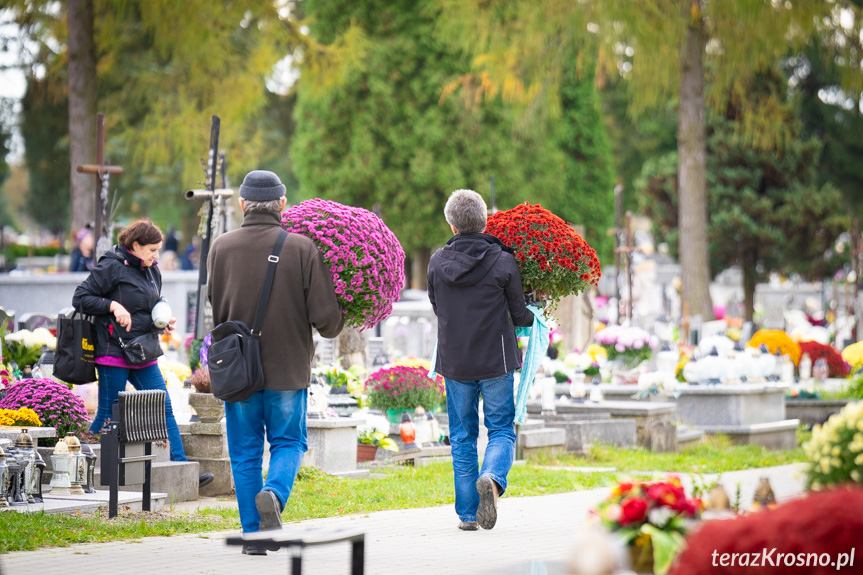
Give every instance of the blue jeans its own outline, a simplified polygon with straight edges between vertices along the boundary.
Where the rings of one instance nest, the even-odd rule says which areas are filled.
[[[306,420],[307,400],[307,390],[279,391],[265,389],[240,402],[225,403],[228,447],[243,532],[258,532],[261,519],[255,504],[255,496],[263,489],[270,490],[277,496],[283,509],[289,498],[304,455],[308,449]],[[270,451],[269,470],[264,484],[262,469],[265,431]]]
[[[187,461],[183,446],[180,432],[172,411],[172,407],[165,383],[158,365],[154,364],[140,369],[132,369],[120,367],[97,365],[99,379],[98,390],[99,395],[97,413],[89,428],[92,433],[99,433],[106,420],[112,418],[112,407],[116,401],[120,392],[125,391],[127,381],[131,383],[136,390],[162,390],[166,392],[166,424],[170,446],[170,461]]]
[[[475,485],[479,476],[489,476],[498,484],[501,496],[507,488],[507,475],[514,462],[516,437],[514,424],[515,410],[513,387],[513,371],[497,378],[469,381],[459,381],[446,378],[446,395],[453,462],[456,512],[460,520],[466,522],[476,521],[476,513],[479,502],[479,496]],[[480,394],[483,398],[485,426],[488,430],[488,443],[480,471],[478,467],[477,441],[479,429],[478,405]]]

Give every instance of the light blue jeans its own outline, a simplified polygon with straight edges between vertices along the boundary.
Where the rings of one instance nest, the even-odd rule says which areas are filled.
[[[159,365],[155,364],[150,366],[138,369],[111,366],[97,365],[99,378],[98,391],[98,406],[96,415],[88,430],[93,433],[100,433],[106,420],[111,419],[112,413],[112,408],[118,397],[119,393],[126,390],[127,381],[131,383],[136,390],[162,390],[166,392],[165,402],[166,412],[166,424],[170,446],[170,461],[187,461],[179,429],[174,416],[171,403]]]
[[[446,395],[453,462],[456,512],[460,520],[466,522],[476,521],[476,513],[479,503],[479,497],[475,484],[479,476],[489,476],[499,485],[501,496],[507,488],[507,475],[514,462],[516,437],[514,424],[515,410],[513,387],[513,371],[502,376],[490,379],[470,381],[459,381],[446,378]],[[478,469],[477,439],[479,430],[478,403],[481,394],[483,399],[484,423],[488,430],[488,443],[482,463],[482,469]]]
[[[225,407],[228,447],[243,532],[258,532],[261,519],[255,504],[255,496],[264,489],[274,492],[284,509],[289,498],[304,455],[308,449],[306,419],[307,389],[290,391],[261,390],[242,402],[225,402]],[[270,458],[266,484],[263,480],[262,465],[265,433],[269,444]]]

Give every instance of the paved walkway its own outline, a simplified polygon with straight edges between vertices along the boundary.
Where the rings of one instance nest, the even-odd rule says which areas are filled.
[[[460,532],[452,506],[392,511],[305,521],[285,528],[359,526],[365,533],[365,573],[372,575],[400,575],[415,573],[436,575],[562,573],[577,531],[584,523],[589,509],[606,496],[608,488],[586,491],[534,497],[500,499],[498,525],[492,531]],[[55,572],[86,573],[112,572],[126,574],[246,574],[265,575],[290,573],[288,552],[284,551],[256,557],[242,555],[238,547],[227,547],[223,538],[235,531],[170,537],[151,537],[140,540],[95,544],[78,544],[70,547],[11,553],[0,556],[0,572],[4,575],[42,575]],[[742,504],[748,508],[759,477],[768,476],[780,502],[799,495],[803,492],[800,464],[722,474],[722,482],[732,498],[740,482]],[[318,575],[349,574],[349,543],[308,548],[303,554],[303,572]]]

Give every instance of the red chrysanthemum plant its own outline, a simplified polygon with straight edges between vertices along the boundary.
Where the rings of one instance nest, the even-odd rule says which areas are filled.
[[[526,202],[509,210],[497,212],[488,218],[486,233],[496,237],[513,250],[520,269],[523,290],[533,295],[534,299],[544,302],[553,310],[562,298],[568,295],[576,295],[597,284],[601,276],[601,267],[595,251],[568,223],[540,205],[532,205]]]

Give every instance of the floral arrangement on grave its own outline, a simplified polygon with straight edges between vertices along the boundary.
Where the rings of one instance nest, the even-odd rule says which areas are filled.
[[[677,552],[683,545],[685,536],[704,508],[702,500],[696,497],[687,498],[679,478],[672,476],[665,481],[645,482],[624,482],[617,485],[608,498],[590,512],[597,517],[605,527],[622,537],[630,550],[634,570],[640,572],[646,567],[658,575],[666,574]]]
[[[846,346],[841,353],[843,360],[850,364],[852,372],[857,373],[863,366],[863,339],[853,344]]]
[[[371,406],[384,412],[391,410],[395,412],[401,410],[413,410],[422,405],[427,411],[432,411],[444,401],[445,387],[443,377],[437,376],[434,380],[428,376],[428,368],[401,366],[392,366],[375,372],[364,382],[369,402]]]
[[[6,334],[4,330],[2,337],[2,348],[0,354],[7,363],[15,363],[19,368],[35,365],[38,361],[42,353],[43,346],[47,347],[52,350],[56,348],[56,338],[47,328],[38,328],[32,331],[25,329]]]
[[[198,366],[189,378],[190,383],[198,393],[212,393],[211,381],[208,368],[204,366]]]
[[[365,370],[361,365],[353,365],[346,369],[342,369],[336,365],[332,365],[326,366],[320,365],[312,370],[312,374],[318,377],[318,380],[327,384],[330,388],[330,393],[345,393],[358,400],[360,408],[368,401],[365,398],[364,388],[362,380]]]
[[[336,295],[345,315],[345,324],[362,330],[373,327],[392,313],[392,307],[405,283],[404,269],[405,255],[399,241],[378,216],[367,210],[320,199],[310,199],[289,208],[282,214],[282,225],[289,232],[305,235],[314,241],[331,273]]]
[[[783,331],[779,330],[758,330],[752,337],[746,346],[751,347],[759,347],[763,344],[767,347],[771,354],[775,354],[777,350],[783,355],[788,355],[793,362],[795,366],[798,365],[801,354],[800,346],[787,334]]]
[[[601,346],[597,344],[591,344],[584,352],[574,351],[566,355],[563,360],[565,366],[578,372],[584,373],[586,377],[591,377],[599,375],[599,368],[606,363],[608,359],[607,351]]]
[[[41,422],[36,412],[29,408],[23,407],[16,410],[8,409],[0,409],[0,426],[41,427]]]
[[[158,363],[162,376],[168,390],[181,388],[184,382],[191,377],[192,371],[187,364],[169,360],[164,355],[159,358]]]
[[[553,310],[564,296],[578,294],[598,283],[601,276],[601,266],[594,249],[566,222],[538,204],[532,205],[526,202],[509,210],[497,212],[488,218],[486,232],[498,238],[506,245],[514,250],[514,255],[520,270],[523,290],[539,302],[545,302]]]
[[[806,457],[806,487],[817,490],[847,482],[863,483],[863,402],[859,401],[854,403],[848,403],[839,413],[832,416],[822,425],[814,427],[811,439],[803,446]]]
[[[374,429],[370,429],[358,433],[357,441],[359,444],[374,445],[385,450],[392,451],[398,451],[398,446],[395,441],[382,431],[379,431]]]
[[[612,325],[596,332],[595,341],[605,349],[609,361],[621,360],[624,364],[633,366],[650,359],[654,349],[658,347],[659,341],[657,337],[638,327]]]
[[[754,513],[731,520],[704,521],[701,527],[687,538],[686,545],[673,565],[670,575],[714,574],[733,575],[790,575],[794,573],[825,574],[859,571],[859,556],[855,558],[854,569],[849,566],[851,549],[860,550],[860,534],[863,529],[863,489],[854,485],[828,491],[813,493],[785,502],[769,512]],[[822,566],[812,560],[828,559]],[[849,569],[839,568],[840,564]]]
[[[188,355],[188,363],[191,370],[195,370],[201,363],[202,348],[204,348],[204,341],[209,337],[211,341],[211,335],[208,333],[204,340],[196,339],[192,336],[188,337],[185,343],[185,348]],[[209,341],[206,346],[206,349],[209,345]]]
[[[850,363],[844,360],[840,352],[831,346],[814,341],[803,341],[798,343],[801,353],[801,358],[803,353],[808,353],[811,359],[813,366],[818,359],[824,359],[828,365],[829,371],[829,377],[838,378],[845,378],[851,373],[851,367]]]
[[[0,408],[17,410],[23,407],[32,409],[44,425],[55,427],[59,439],[71,432],[80,438],[87,430],[89,418],[83,399],[73,393],[67,385],[48,378],[40,379],[24,379],[10,385],[5,396],[0,401]],[[49,446],[56,444],[57,438],[39,438],[40,445]]]

